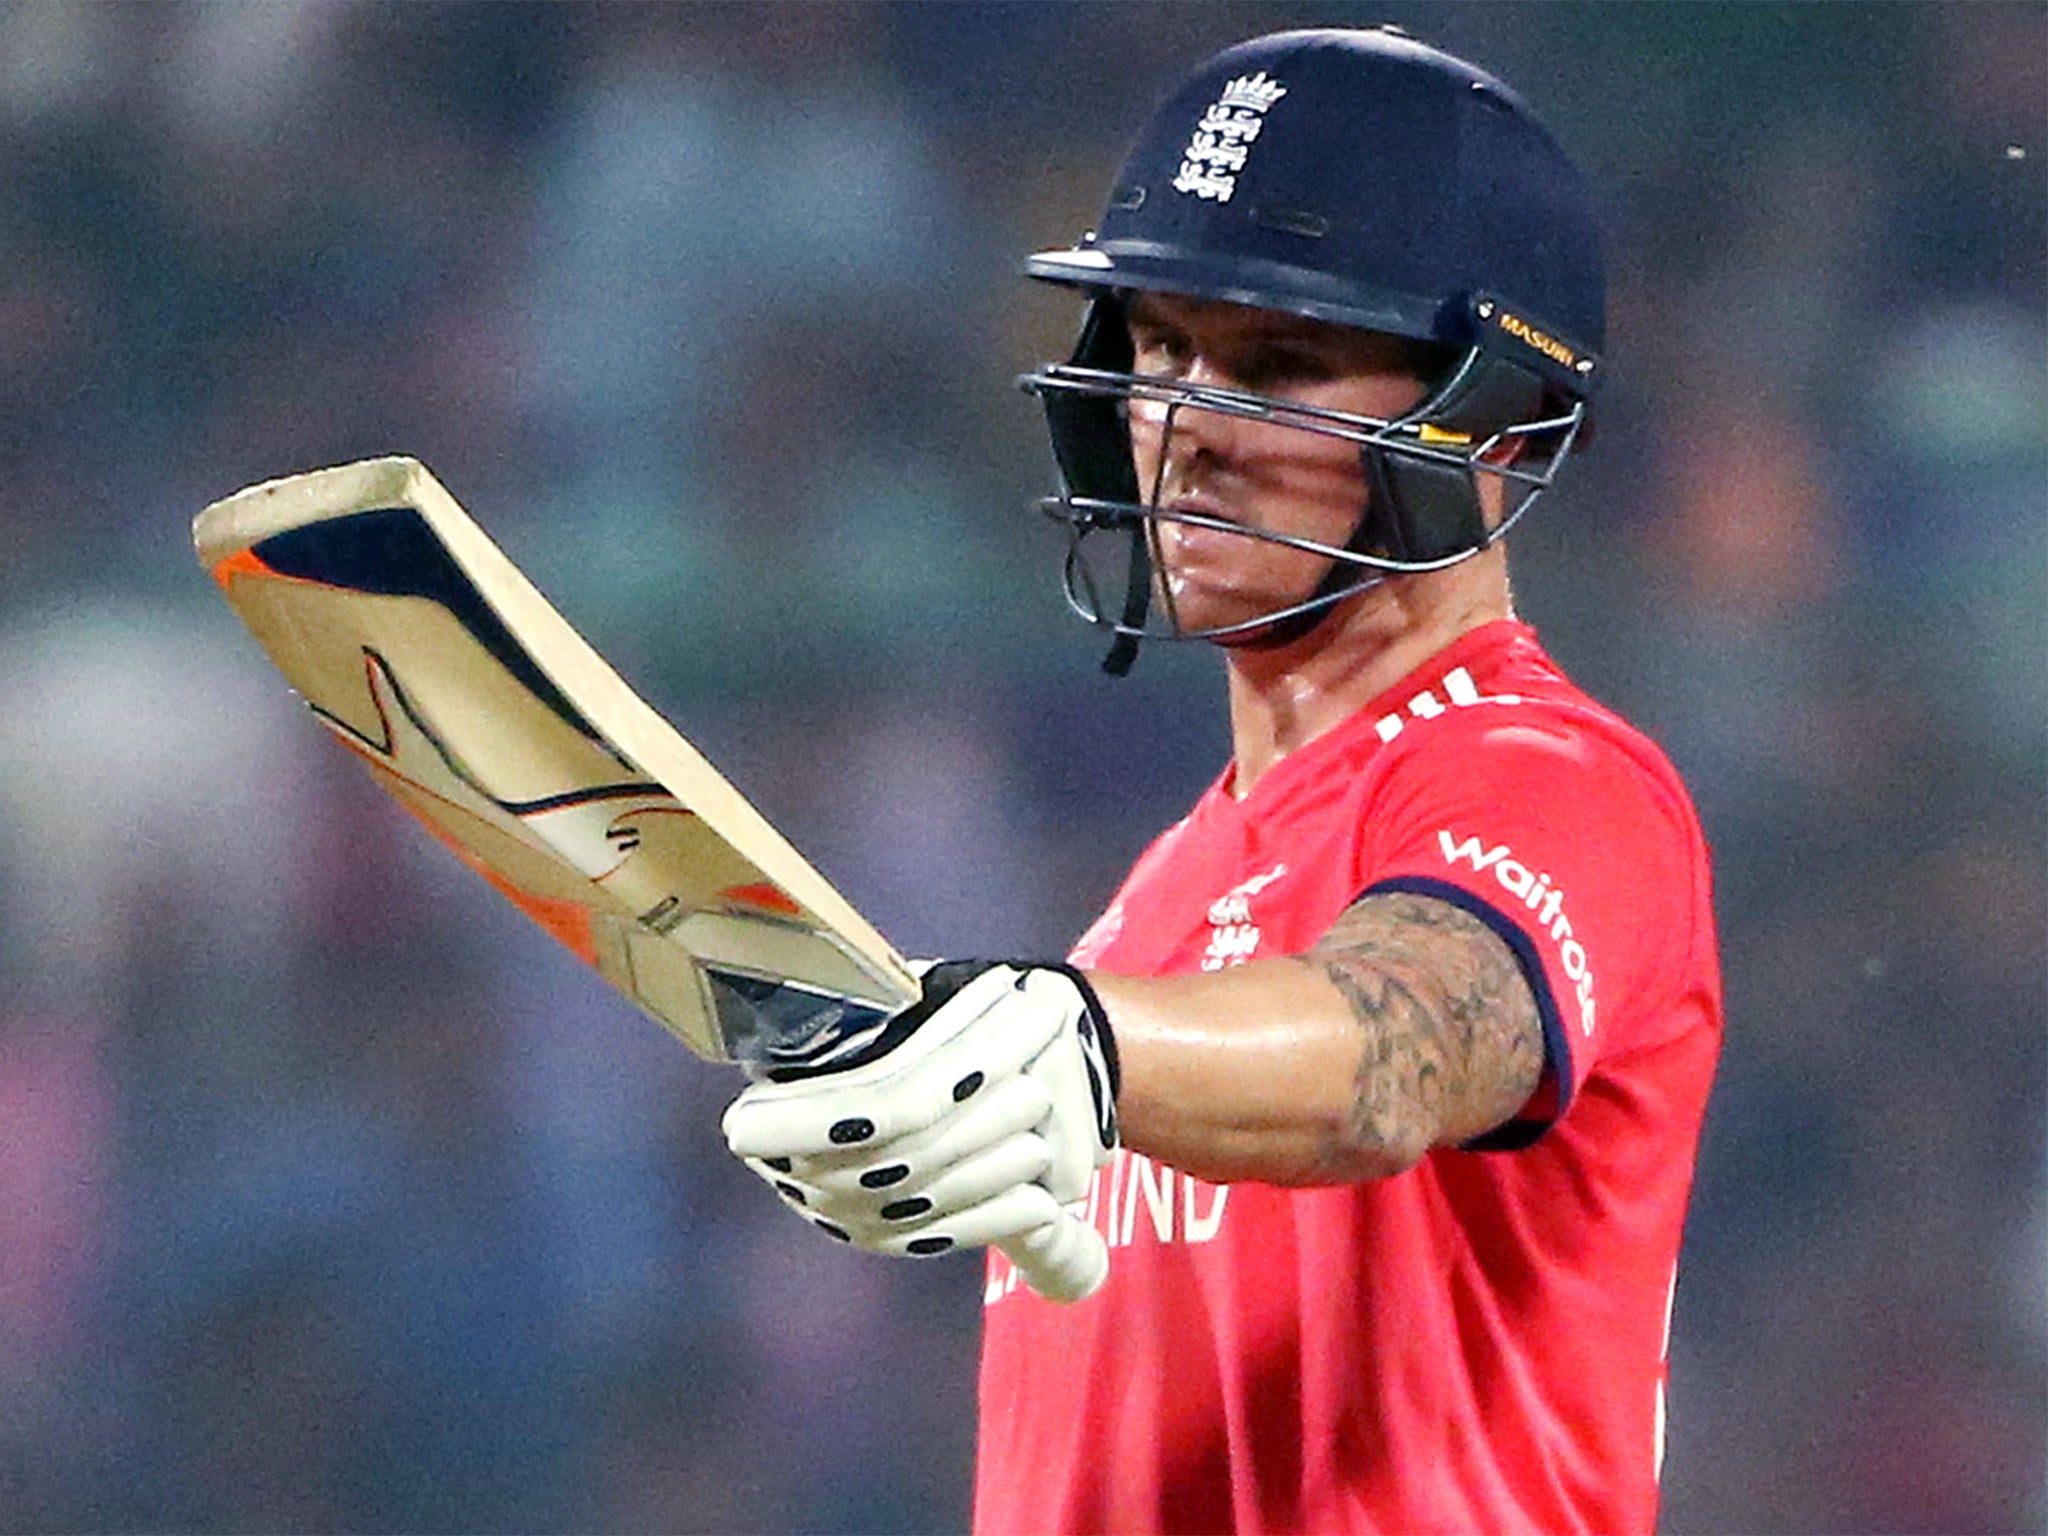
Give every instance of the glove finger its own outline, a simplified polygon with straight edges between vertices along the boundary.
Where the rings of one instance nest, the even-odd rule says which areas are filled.
[[[800,1168],[785,1173],[755,1159],[746,1160],[748,1167],[773,1187],[786,1204],[810,1216],[832,1222],[861,1240],[917,1230],[988,1200],[1014,1186],[1039,1181],[1051,1161],[1051,1150],[1044,1138],[1026,1130],[955,1165],[942,1169],[936,1178],[921,1183],[848,1180],[842,1170],[827,1183],[806,1181]]]
[[[755,1159],[745,1159],[746,1166],[774,1188],[781,1201],[797,1215],[835,1240],[869,1248],[898,1229],[886,1222],[874,1220],[872,1211],[843,1209],[787,1173]]]
[[[792,1083],[750,1085],[728,1108],[722,1125],[730,1148],[740,1156],[819,1155],[851,1147],[880,1145],[925,1130],[944,1119],[987,1082],[1014,1075],[1058,1033],[1065,1019],[1059,1002],[1016,988],[1016,970],[999,966],[974,979],[894,1052],[860,1068]],[[949,1035],[916,1058],[910,1054],[926,1030]],[[986,1016],[999,1008],[1005,1013],[1000,1025]]]
[[[789,1165],[789,1160],[778,1159],[773,1162],[754,1158],[742,1158],[742,1162],[747,1169],[772,1187],[787,1205],[804,1209],[815,1209],[826,1203],[817,1187],[803,1177],[802,1173]]]
[[[967,1207],[1016,1184],[1040,1179],[1051,1157],[1049,1146],[1031,1130],[1043,1120],[1048,1105],[1042,1085],[1019,1077],[991,1091],[985,1103],[961,1117],[962,1124],[901,1141],[874,1157],[744,1159],[747,1167],[775,1189],[787,1204],[831,1221],[856,1235],[857,1240],[903,1232],[905,1221],[923,1221]]]
[[[1043,1187],[1035,1183],[1014,1184],[1001,1193],[968,1208],[910,1230],[867,1242],[879,1252],[928,1257],[957,1248],[988,1246],[1016,1237],[1058,1219],[1064,1212]]]
[[[934,1127],[881,1146],[812,1158],[784,1159],[800,1180],[832,1193],[923,1186],[953,1165],[1042,1124],[1051,1107],[1045,1084],[1028,1077],[1013,1077],[985,1091],[959,1112]]]
[[[847,1231],[865,1247],[901,1236],[914,1236],[1017,1186],[1036,1182],[1051,1158],[1045,1139],[1027,1131],[950,1170],[925,1187],[858,1188],[854,1190],[806,1190],[785,1179],[776,1186],[786,1202]]]
[[[1018,1184],[1038,1184],[1052,1160],[1052,1150],[1042,1136],[1027,1131],[945,1170],[910,1198],[923,1199],[934,1220],[974,1208]]]

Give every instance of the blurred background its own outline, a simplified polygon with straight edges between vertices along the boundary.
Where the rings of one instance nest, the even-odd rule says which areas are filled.
[[[1678,1295],[1665,1524],[1670,1531],[1998,1532],[2048,1529],[2048,773],[2047,10],[2038,4],[323,4],[12,4],[0,9],[0,1529],[15,1530],[946,1532],[966,1521],[979,1273],[971,1257],[898,1265],[817,1243],[724,1155],[715,1122],[734,1080],[689,1058],[416,831],[303,716],[191,559],[191,513],[246,482],[377,452],[421,455],[592,639],[910,953],[1057,953],[1089,922],[1134,854],[1210,780],[1226,751],[1215,658],[1154,646],[1121,684],[1055,594],[1058,535],[1027,510],[1050,476],[1035,411],[1012,377],[1068,345],[1072,302],[1017,280],[1019,256],[1084,229],[1131,131],[1172,76],[1220,44],[1287,24],[1394,21],[1515,81],[1596,180],[1609,211],[1615,318],[1602,437],[1515,541],[1520,605],[1579,680],[1653,732],[1690,777],[1717,851],[1731,1018]]]

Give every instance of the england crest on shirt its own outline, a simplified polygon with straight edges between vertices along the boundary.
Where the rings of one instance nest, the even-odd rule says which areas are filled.
[[[1213,971],[1244,963],[1255,955],[1264,935],[1252,913],[1252,899],[1287,873],[1287,866],[1282,863],[1237,885],[1209,905],[1207,916],[1211,929],[1210,941],[1200,963],[1203,971]]]

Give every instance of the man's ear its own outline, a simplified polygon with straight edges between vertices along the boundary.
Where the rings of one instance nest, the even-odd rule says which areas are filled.
[[[1508,482],[1498,475],[1484,472],[1486,467],[1505,469],[1522,457],[1528,447],[1527,435],[1507,435],[1475,458],[1471,476],[1484,526],[1489,530],[1497,528],[1506,516]]]
[[[1527,438],[1524,434],[1506,435],[1477,458],[1477,462],[1503,468],[1515,463],[1522,455],[1527,446]]]

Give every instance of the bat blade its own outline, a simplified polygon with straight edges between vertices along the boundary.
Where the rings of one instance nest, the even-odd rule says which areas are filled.
[[[254,485],[203,510],[193,523],[196,552],[226,598],[316,716],[427,829],[541,926],[702,1057],[762,1066],[813,1066],[920,997],[920,985],[900,953],[581,638],[418,460],[391,456]],[[1001,1245],[1034,1290],[1060,1301],[1093,1293],[1107,1272],[1107,1248],[1091,1228],[1063,1222]]]
[[[196,551],[229,602],[320,721],[444,844],[694,1051],[708,1058],[778,1066],[807,1061],[917,999],[919,986],[902,957],[708,762],[615,674],[417,460],[387,457],[252,486],[205,509],[194,522]]]

